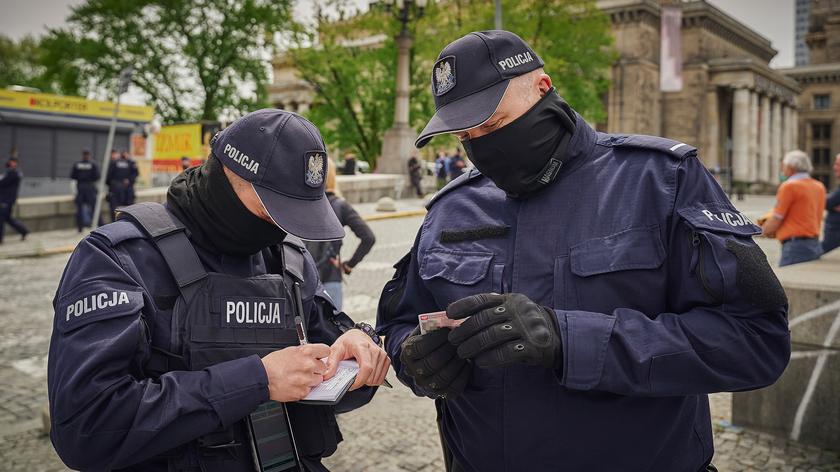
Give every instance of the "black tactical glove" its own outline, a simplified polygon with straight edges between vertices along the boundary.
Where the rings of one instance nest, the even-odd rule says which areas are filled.
[[[449,333],[449,341],[458,347],[457,352],[462,359],[473,359],[478,367],[503,367],[518,363],[529,365],[541,365],[547,368],[557,369],[562,367],[562,342],[553,310],[538,305],[522,294],[480,294],[461,299],[450,304],[447,309],[447,317],[454,319],[470,318]]]
[[[457,355],[456,347],[448,342],[449,329],[445,328],[436,330],[426,334],[420,334],[419,325],[402,344],[400,358],[407,374],[412,377],[417,386],[437,396],[452,399],[458,396],[464,389],[469,379],[472,369],[472,365]]]

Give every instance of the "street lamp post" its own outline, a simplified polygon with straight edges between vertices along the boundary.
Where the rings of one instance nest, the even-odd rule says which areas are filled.
[[[101,172],[97,190],[97,196],[92,217],[91,226],[96,229],[99,225],[105,192],[105,187],[108,169],[110,162],[110,156],[114,140],[116,124],[120,103],[120,97],[127,89],[133,74],[133,68],[129,66],[124,69],[120,72],[119,79],[116,89],[116,94],[115,105],[111,121],[104,155],[102,161]]]
[[[404,174],[408,172],[407,163],[414,151],[414,142],[418,134],[409,126],[410,51],[413,41],[408,29],[408,24],[412,21],[417,21],[423,14],[428,0],[384,0],[386,11],[393,12],[401,24],[401,30],[395,38],[398,53],[397,60],[396,89],[394,124],[384,135],[381,155],[377,162],[377,171],[383,173]]]

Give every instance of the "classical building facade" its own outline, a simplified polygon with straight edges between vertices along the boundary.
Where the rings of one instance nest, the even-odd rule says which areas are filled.
[[[605,130],[612,132],[661,135],[697,146],[700,158],[709,168],[719,170],[725,187],[731,182],[741,182],[755,189],[770,189],[778,182],[779,162],[785,151],[795,148],[797,141],[797,97],[801,88],[796,81],[770,68],[768,64],[777,52],[766,39],[704,0],[673,1],[641,0],[601,0],[597,4],[610,16],[619,57],[612,71],[612,85],[607,98],[608,119]],[[678,90],[662,91],[662,16],[664,8],[676,9],[679,23],[678,46],[668,48],[680,54],[682,86]]]
[[[831,189],[838,184],[838,180],[832,171],[834,156],[840,152],[840,0],[811,0],[809,27],[805,40],[808,47],[810,64],[780,71],[798,82],[802,89],[800,100],[799,140],[798,145],[811,156],[815,169],[813,175]]]

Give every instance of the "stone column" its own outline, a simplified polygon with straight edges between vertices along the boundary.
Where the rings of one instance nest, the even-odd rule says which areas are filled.
[[[777,99],[772,101],[771,122],[771,131],[770,135],[771,143],[771,182],[777,183],[778,176],[780,171],[780,161],[783,155],[782,146],[782,137],[784,129],[782,123],[782,106],[779,100]]]
[[[759,148],[759,98],[757,92],[750,90],[749,99],[749,114],[748,157],[748,176],[747,181],[754,182],[758,180]]]
[[[735,89],[733,96],[732,151],[732,171],[733,179],[737,181],[746,181],[749,177],[749,162],[748,158],[749,144],[749,125],[750,91],[745,88]]]
[[[381,154],[377,162],[376,168],[379,173],[408,174],[407,161],[416,150],[414,144],[417,134],[409,125],[409,105],[410,51],[413,41],[411,36],[406,33],[400,33],[396,38],[398,54],[396,86],[396,99],[394,125],[384,133]]]
[[[792,104],[791,109],[791,143],[794,148],[804,149],[804,146],[800,144],[799,139],[799,128],[798,111],[795,107],[795,104]]]
[[[760,115],[759,158],[758,167],[759,171],[758,176],[758,180],[764,182],[772,182],[771,175],[770,133],[770,97],[764,94],[760,99]]]
[[[791,128],[792,119],[791,108],[786,104],[784,104],[782,112],[782,155],[794,149],[792,139],[793,134]]]
[[[708,167],[723,167],[721,156],[720,129],[720,121],[717,90],[714,88],[706,93],[706,135],[701,157]]]

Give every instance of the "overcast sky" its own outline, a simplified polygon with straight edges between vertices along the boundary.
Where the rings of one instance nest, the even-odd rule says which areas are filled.
[[[775,67],[789,67],[794,65],[794,0],[707,0],[770,40],[779,53],[770,64]],[[54,27],[64,25],[64,18],[69,14],[71,6],[80,4],[84,0],[0,0],[0,33],[17,39],[27,34],[39,35],[44,33],[48,27]],[[300,12],[308,10],[304,4],[296,9]],[[301,3],[311,4],[311,0],[300,0]]]

